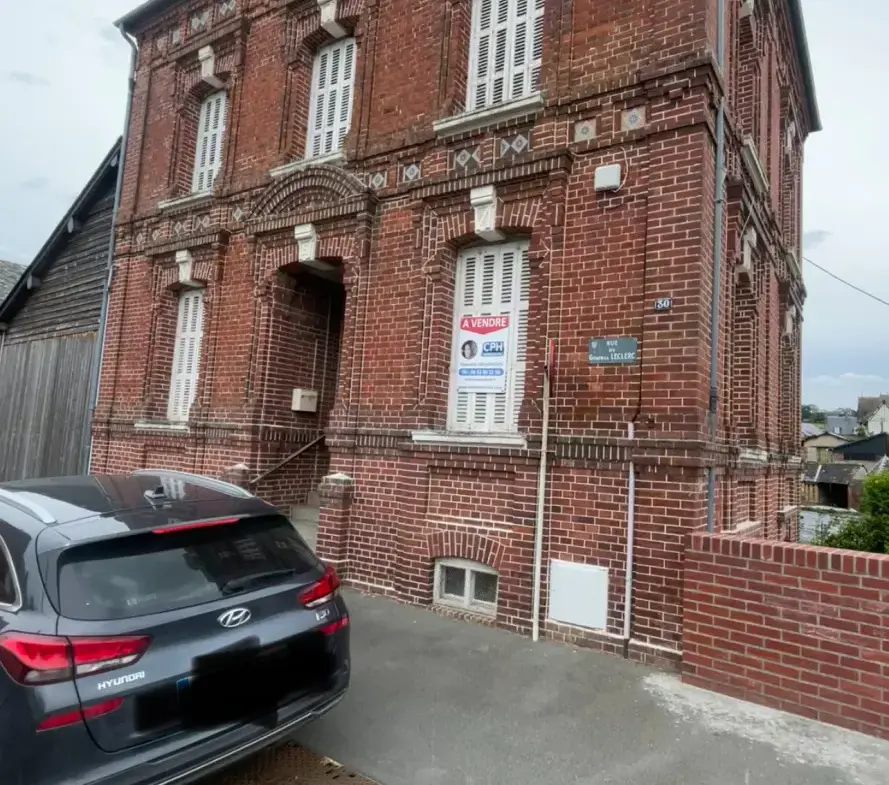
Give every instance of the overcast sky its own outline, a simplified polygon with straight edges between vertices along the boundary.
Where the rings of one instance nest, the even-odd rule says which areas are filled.
[[[0,108],[0,258],[27,264],[61,218],[122,130],[129,50],[110,23],[142,0],[0,0]],[[889,156],[886,151],[883,99],[884,48],[889,37],[889,5],[883,0],[856,0],[840,8],[834,0],[803,0],[824,130],[807,141],[804,181],[805,255],[839,275],[889,301],[889,283],[882,231],[889,221],[885,196],[889,176]],[[807,263],[803,266],[809,295],[805,309],[803,376],[803,400],[823,407],[856,406],[857,395],[889,392],[889,309],[839,284]]]

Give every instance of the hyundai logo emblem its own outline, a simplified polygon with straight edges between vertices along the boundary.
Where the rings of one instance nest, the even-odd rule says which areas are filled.
[[[226,628],[234,628],[242,625],[246,623],[250,620],[252,615],[249,609],[242,607],[238,607],[226,611],[220,615],[217,619],[220,625]]]

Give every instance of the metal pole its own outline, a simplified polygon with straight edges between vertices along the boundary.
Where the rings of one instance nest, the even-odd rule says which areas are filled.
[[[550,397],[550,358],[552,354],[550,347],[550,341],[547,341],[548,350],[543,382],[543,413],[541,447],[538,480],[536,518],[535,526],[532,613],[532,640],[536,642],[539,638],[539,621],[541,605],[542,563],[542,551],[544,531],[544,520],[546,489],[548,440]]]
[[[634,571],[635,506],[636,487],[635,482],[635,468],[633,460],[629,462],[628,477],[627,541],[626,548],[624,624],[623,629],[624,645],[628,646],[631,632],[633,583]],[[631,440],[635,438],[635,424],[631,421],[628,425],[628,438]]]
[[[98,399],[101,367],[104,359],[104,343],[107,325],[108,303],[113,272],[115,244],[115,234],[122,190],[124,166],[129,136],[129,128],[132,110],[138,50],[137,43],[129,37],[124,29],[120,26],[119,31],[131,48],[130,68],[125,120],[118,157],[117,174],[109,243],[107,273],[103,287],[99,326],[94,349],[91,372],[89,399],[89,446],[86,469],[87,474],[92,466],[93,449],[92,425]]]
[[[721,288],[722,243],[724,208],[725,150],[725,95],[720,95],[716,121],[715,198],[713,244],[713,284],[711,296],[710,329],[709,409],[708,416],[710,441],[714,442],[717,436],[718,386],[718,369],[719,311]],[[715,516],[716,468],[711,443],[711,459],[708,472],[707,507],[707,531],[713,533]],[[717,59],[721,75],[724,70],[725,18],[725,0],[719,0],[717,4]]]

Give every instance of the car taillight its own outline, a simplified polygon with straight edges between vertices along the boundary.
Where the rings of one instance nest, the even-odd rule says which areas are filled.
[[[132,636],[89,638],[71,638],[21,633],[7,633],[0,636],[0,662],[13,679],[23,684],[44,684],[68,680],[77,676],[89,675],[133,664],[144,654],[150,642],[149,636]]]
[[[348,626],[350,621],[348,616],[344,616],[339,619],[320,628],[322,635],[329,636]]]
[[[302,590],[298,596],[299,602],[307,608],[313,608],[332,600],[340,585],[340,580],[332,566],[327,566],[321,579]]]
[[[75,675],[81,676],[126,666],[135,663],[147,649],[151,639],[147,636],[127,636],[108,638],[70,638],[74,664]]]
[[[99,703],[90,705],[81,709],[50,715],[40,722],[37,728],[38,731],[48,730],[75,724],[83,720],[95,718],[109,713],[120,707],[123,702],[123,698],[115,698]]]
[[[0,662],[12,678],[23,684],[35,684],[56,682],[71,679],[72,670],[67,639],[58,637],[19,633],[8,633],[0,636]]]

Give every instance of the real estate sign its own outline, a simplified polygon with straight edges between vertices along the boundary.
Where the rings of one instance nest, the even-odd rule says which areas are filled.
[[[461,317],[459,326],[457,362],[458,390],[476,392],[504,392],[506,388],[507,374],[507,361],[510,343],[510,315],[492,315],[490,316],[469,316]]]

